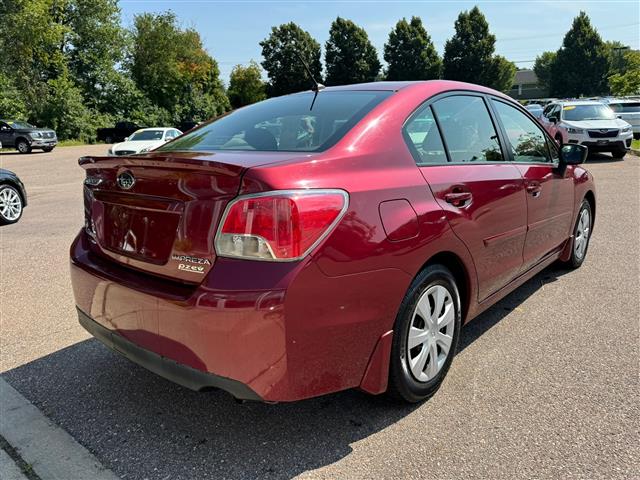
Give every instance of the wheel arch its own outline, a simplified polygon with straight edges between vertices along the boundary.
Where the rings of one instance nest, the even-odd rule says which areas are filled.
[[[467,320],[467,316],[469,312],[471,304],[471,292],[472,286],[470,272],[462,259],[456,253],[449,251],[442,251],[431,256],[422,266],[419,270],[416,276],[422,271],[430,265],[439,264],[444,266],[450,270],[455,280],[459,291],[462,313],[463,324]]]
[[[10,179],[8,178],[2,178],[4,179],[0,179],[0,187],[4,185],[7,185],[12,187],[16,190],[22,201],[23,205],[23,207],[27,207],[27,202],[22,190],[19,185],[18,185]]]
[[[595,195],[593,191],[592,190],[588,190],[585,194],[584,198],[589,202],[591,210],[592,218],[591,225],[592,223],[592,230],[595,223],[596,213],[596,204]]]

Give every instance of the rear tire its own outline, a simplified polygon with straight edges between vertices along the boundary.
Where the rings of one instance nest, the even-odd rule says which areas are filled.
[[[448,269],[442,265],[436,264],[427,267],[421,271],[411,285],[401,305],[395,322],[390,363],[389,383],[387,393],[390,397],[403,402],[414,403],[422,401],[434,395],[445,378],[456,351],[461,325],[461,313],[459,292],[454,278]]]
[[[114,143],[113,140],[114,139],[110,136],[106,136],[108,137],[105,137],[105,144],[110,144]]]
[[[6,185],[0,185],[0,225],[6,225],[16,223],[21,218],[23,211],[23,200],[17,189],[10,185],[4,184]]]
[[[26,140],[21,139],[16,143],[16,147],[19,153],[23,154],[27,154],[31,152],[31,147]]]
[[[564,264],[574,269],[580,267],[586,258],[592,229],[593,221],[591,206],[587,199],[583,199],[578,214],[574,228],[571,250],[571,258]]]

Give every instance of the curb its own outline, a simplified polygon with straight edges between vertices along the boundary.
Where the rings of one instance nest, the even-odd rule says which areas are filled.
[[[0,434],[11,446],[24,462],[30,466],[35,474],[42,480],[73,480],[80,479],[103,480],[119,480],[115,474],[101,465],[99,461],[65,431],[46,417],[32,404],[0,377]]]

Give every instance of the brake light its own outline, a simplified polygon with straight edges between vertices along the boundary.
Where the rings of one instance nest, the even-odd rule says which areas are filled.
[[[348,194],[341,190],[292,190],[268,192],[240,197],[229,204],[222,219],[215,242],[217,256],[277,261],[293,261],[304,257],[324,238],[341,219],[348,207]]]

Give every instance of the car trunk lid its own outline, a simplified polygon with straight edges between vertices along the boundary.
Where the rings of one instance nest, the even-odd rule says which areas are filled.
[[[250,167],[285,160],[294,156],[290,153],[223,152],[206,154],[191,152],[164,154],[159,152],[146,155],[125,157],[82,157],[79,162],[86,171],[84,194],[85,200],[85,229],[94,242],[94,251],[117,262],[145,272],[188,283],[200,283],[215,262],[214,237],[218,223],[228,202],[239,193],[243,171]]]

